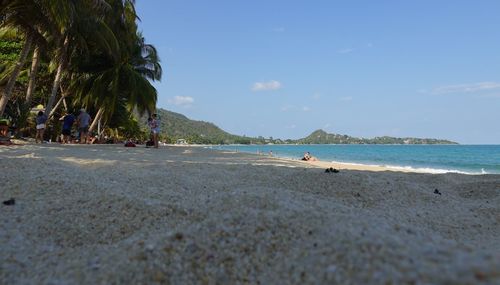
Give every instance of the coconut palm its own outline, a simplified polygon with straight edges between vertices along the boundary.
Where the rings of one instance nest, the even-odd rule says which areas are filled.
[[[75,3],[85,3],[96,7],[103,3],[107,3],[103,0],[32,0],[4,0],[0,2],[0,14],[3,18],[2,27],[10,27],[18,29],[25,34],[25,44],[15,68],[11,74],[9,81],[4,90],[3,95],[0,101],[0,116],[12,94],[12,90],[21,68],[23,66],[31,47],[35,45],[35,50],[33,56],[32,68],[30,73],[31,79],[27,93],[27,101],[29,102],[35,86],[35,77],[39,60],[40,49],[46,45],[46,37],[49,37],[51,42],[62,42],[63,34],[65,27],[69,26],[76,12],[75,7]]]
[[[25,101],[28,106],[35,88],[37,67],[42,53],[53,59],[49,65],[49,72],[53,73],[54,78],[45,113],[53,114],[61,102],[66,105],[65,97],[70,95],[71,105],[87,107],[92,113],[97,111],[95,123],[101,119],[108,120],[114,115],[115,111],[132,113],[136,111],[142,114],[147,111],[152,112],[155,108],[157,97],[156,89],[151,85],[150,80],[157,80],[161,78],[162,71],[156,49],[152,45],[146,44],[141,34],[137,32],[137,17],[134,6],[135,0],[0,0],[0,22],[2,26],[15,27],[23,33],[25,38],[23,50],[16,68],[10,75],[9,86],[1,99],[4,108],[10,98],[9,91],[22,66],[27,67],[26,60],[32,49],[32,58],[29,81]],[[55,104],[59,92],[63,93],[57,104]],[[49,73],[45,72],[44,77],[46,83]],[[62,87],[63,78],[65,83]]]
[[[106,19],[115,34],[120,40],[120,52],[118,57],[112,58],[101,53],[100,56],[94,56],[92,61],[93,67],[82,68],[91,72],[80,72],[77,80],[73,82],[72,88],[75,94],[75,104],[91,107],[98,110],[94,123],[90,128],[92,130],[100,119],[108,120],[114,113],[117,106],[126,106],[128,112],[137,111],[141,114],[147,111],[151,112],[155,109],[157,97],[156,89],[151,84],[149,80],[161,80],[162,71],[156,49],[152,45],[146,44],[141,34],[137,33],[136,16],[132,1],[111,1],[112,8],[115,12]]]
[[[153,46],[144,44],[142,37],[137,43],[137,50],[128,61],[118,60],[111,65],[99,72],[81,74],[72,86],[75,93],[75,104],[93,107],[99,110],[94,121],[94,123],[101,119],[107,120],[112,116],[117,106],[122,104],[126,106],[128,111],[131,112],[135,110],[142,114],[147,111],[152,113],[156,107],[157,95],[156,90],[151,84],[149,80],[160,80],[162,71],[156,51]],[[95,124],[91,127],[91,131],[95,126]]]
[[[24,34],[24,44],[18,60],[15,65],[11,73],[7,83],[1,95],[0,102],[0,116],[2,116],[6,106],[11,96],[17,79],[32,47],[33,43],[43,43],[45,40],[43,36],[40,32],[40,27],[47,27],[48,20],[42,12],[42,8],[37,1],[27,0],[16,0],[4,1],[6,0],[0,2],[0,15],[2,15],[2,27],[16,28]]]
[[[111,30],[102,19],[105,15],[105,13],[110,11],[110,7],[106,0],[67,0],[66,6],[68,12],[68,16],[60,21],[61,36],[59,39],[55,60],[57,67],[52,89],[46,108],[46,112],[50,114],[56,99],[64,73],[67,71],[69,60],[72,56],[72,53],[77,53],[81,51],[86,52],[91,48],[90,44],[97,44],[102,49],[106,49],[110,54],[114,54],[118,50],[118,46],[116,38]]]

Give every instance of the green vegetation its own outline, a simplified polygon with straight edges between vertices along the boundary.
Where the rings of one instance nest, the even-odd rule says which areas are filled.
[[[161,119],[161,138],[167,142],[174,143],[179,139],[185,139],[188,143],[197,144],[455,144],[457,143],[445,140],[430,139],[408,138],[379,137],[371,139],[357,138],[345,135],[333,134],[329,134],[322,130],[315,131],[307,137],[297,140],[285,139],[287,140],[260,137],[254,138],[229,134],[212,123],[201,121],[195,121],[189,119],[183,115],[165,110],[159,108],[158,113]]]
[[[160,118],[161,133],[160,138],[174,144],[179,139],[185,139],[188,143],[201,144],[250,144],[252,139],[229,134],[213,124],[208,122],[191,120],[181,114],[162,109],[158,109],[158,114]]]
[[[456,144],[458,143],[446,140],[433,139],[425,138],[424,139],[418,138],[400,138],[384,136],[385,137],[377,137],[370,139],[364,138],[360,138],[352,137],[347,135],[333,134],[329,134],[322,130],[316,130],[305,138],[297,140],[296,143],[303,144]]]
[[[0,117],[9,118],[18,128],[18,135],[32,135],[33,129],[30,110],[41,103],[51,119],[49,129],[54,137],[60,124],[57,119],[68,111],[73,112],[84,107],[94,119],[95,124],[90,126],[91,131],[97,129],[97,122],[101,123],[103,132],[119,137],[132,136],[138,137],[148,135],[132,114],[154,113],[158,94],[149,81],[161,80],[162,71],[156,49],[146,41],[138,30],[135,9],[133,0],[81,0],[77,1],[57,0],[10,0],[0,2]]]
[[[21,41],[12,40],[0,39],[0,64],[1,64],[3,68],[12,64],[17,60],[20,52],[22,48],[22,43],[19,42]]]

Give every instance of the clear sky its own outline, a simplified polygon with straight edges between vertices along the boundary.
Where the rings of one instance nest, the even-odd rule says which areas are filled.
[[[316,129],[366,138],[385,135],[442,138],[465,143],[500,143],[500,1],[474,0],[365,1],[237,0],[137,0],[136,7],[141,20],[140,27],[147,42],[155,45],[159,52],[164,72],[162,82],[154,83],[159,93],[158,106],[187,116],[193,119],[212,122],[228,132],[240,135],[282,138],[298,138],[306,136]]]

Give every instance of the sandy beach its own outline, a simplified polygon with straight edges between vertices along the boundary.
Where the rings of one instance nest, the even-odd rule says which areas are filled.
[[[410,173],[319,163],[309,163],[248,154],[217,151],[196,147],[126,148],[120,145],[92,145],[27,144],[0,148],[0,201],[15,198],[15,205],[0,205],[0,284],[351,284],[500,284],[500,175],[475,175]],[[340,173],[325,173],[324,168],[330,166],[341,168]]]

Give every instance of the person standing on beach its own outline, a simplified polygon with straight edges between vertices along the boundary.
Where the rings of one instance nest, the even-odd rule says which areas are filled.
[[[38,143],[38,139],[40,139],[40,143],[43,143],[44,139],[44,131],[46,126],[46,122],[48,118],[44,113],[43,111],[39,111],[35,120],[36,120],[36,130],[35,143]]]
[[[86,144],[87,143],[87,139],[89,127],[91,121],[91,117],[90,116],[86,111],[86,110],[82,108],[78,117],[77,118],[77,123],[78,129],[80,136],[80,141],[81,145],[82,143]]]
[[[151,133],[153,138],[154,146],[154,148],[158,148],[159,144],[158,143],[158,138],[160,130],[160,122],[158,118],[157,119],[157,114],[153,114],[151,120],[149,121],[149,125],[151,129]]]
[[[66,112],[66,113],[62,118],[61,116],[60,121],[63,121],[62,132],[63,137],[62,141],[63,145],[65,143],[69,143],[70,141],[71,131],[73,124],[76,119],[74,115],[71,113]]]

